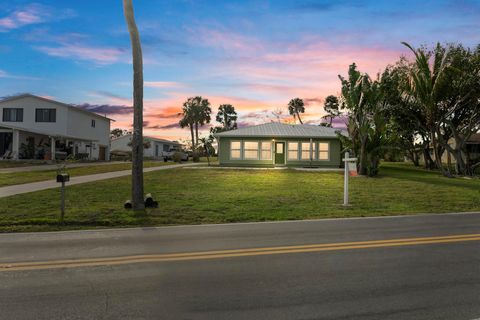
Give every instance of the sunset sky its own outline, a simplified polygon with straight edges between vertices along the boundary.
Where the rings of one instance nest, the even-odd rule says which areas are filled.
[[[400,42],[405,40],[415,46],[424,44],[431,46],[436,42],[460,42],[467,46],[474,46],[480,43],[480,1],[279,1],[227,1],[133,0],[144,52],[145,102],[145,134],[173,139],[188,138],[189,131],[178,128],[178,116],[183,102],[190,96],[200,95],[210,100],[215,114],[219,104],[232,103],[239,113],[239,125],[261,123],[272,120],[271,112],[277,108],[287,111],[286,106],[290,98],[299,97],[307,102],[305,118],[309,123],[320,123],[324,96],[339,93],[338,74],[345,75],[349,64],[356,62],[360,70],[373,76],[388,64],[394,62],[403,54],[410,55]],[[130,44],[120,0],[78,1],[22,1],[1,1],[0,9],[0,97],[27,92],[82,106],[116,119],[112,127],[128,128],[132,122],[131,104],[131,85],[132,73]]]

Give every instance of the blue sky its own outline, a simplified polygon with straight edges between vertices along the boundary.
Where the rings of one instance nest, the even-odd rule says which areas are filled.
[[[322,100],[326,95],[339,93],[338,74],[345,74],[350,63],[356,62],[360,70],[373,76],[389,63],[393,63],[403,54],[410,55],[400,42],[406,41],[416,46],[424,44],[430,46],[437,42],[460,42],[467,46],[476,46],[480,41],[480,1],[192,1],[165,1],[133,0],[144,52],[146,134],[173,138],[188,137],[188,132],[177,127],[177,114],[184,100],[193,95],[200,95],[209,99],[215,111],[220,103],[232,103],[240,113],[241,125],[271,121],[271,112],[278,108],[284,109],[290,98],[301,97],[307,102],[306,120],[317,124],[322,114]],[[128,128],[131,122],[131,84],[130,44],[120,0],[82,1],[45,1],[10,1],[0,3],[0,97],[25,92],[54,98],[64,102],[83,105],[100,112],[105,112],[118,121],[113,125]]]

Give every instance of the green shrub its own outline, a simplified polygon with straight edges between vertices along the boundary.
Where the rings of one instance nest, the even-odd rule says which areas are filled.
[[[192,155],[192,158],[193,162],[200,162],[200,153],[198,151],[194,151]]]
[[[182,154],[179,152],[175,152],[172,157],[173,161],[177,163],[181,163],[182,158]]]

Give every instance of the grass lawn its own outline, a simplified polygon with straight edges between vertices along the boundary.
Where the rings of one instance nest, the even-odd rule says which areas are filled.
[[[0,187],[4,186],[49,180],[53,180],[56,178],[57,170],[46,170],[44,171],[18,172],[14,173],[0,173]],[[66,170],[70,175],[72,177],[108,172],[126,170],[131,169],[131,165],[130,161],[125,163],[113,163],[109,165],[95,165],[82,167],[72,168]],[[151,167],[167,165],[173,165],[173,162],[153,161],[144,161],[144,167]]]
[[[26,161],[18,160],[0,160],[0,169],[7,168],[23,167],[28,166],[41,165],[48,164],[48,162],[39,160],[32,161],[24,160]]]
[[[343,175],[337,172],[303,172],[291,170],[260,170],[176,169],[146,173],[145,178],[145,192],[151,192],[160,205],[159,209],[148,210],[146,214],[135,214],[122,208],[123,202],[130,197],[130,178],[126,177],[67,187],[67,199],[66,226],[60,228],[57,224],[60,191],[48,190],[0,199],[0,231],[29,231],[109,227],[212,223],[342,217],[349,217],[460,211],[480,211],[480,179],[445,178],[434,172],[428,172],[403,164],[382,164],[380,177],[374,178],[355,177],[351,179],[351,207],[345,208],[341,205],[342,201]]]

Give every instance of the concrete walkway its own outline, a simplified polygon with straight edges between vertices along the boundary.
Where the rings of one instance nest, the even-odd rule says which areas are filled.
[[[0,169],[0,173],[28,172],[35,171],[41,171],[56,170],[60,164],[40,164],[38,165],[6,168]],[[96,166],[108,165],[115,164],[128,163],[130,162],[118,161],[114,161],[110,162],[97,162],[75,163],[68,163],[64,166],[68,169],[69,168]]]
[[[2,187],[0,189],[0,198],[26,193],[48,189],[57,188],[61,185],[54,180],[44,181],[24,184]],[[103,180],[131,175],[131,169],[127,170],[117,171],[98,174],[88,175],[75,177],[71,177],[70,181],[66,183],[67,186]],[[178,168],[200,165],[204,163],[188,163],[186,164],[177,164],[155,167],[144,168],[144,172],[148,172]]]

